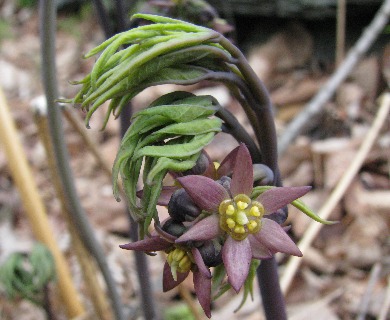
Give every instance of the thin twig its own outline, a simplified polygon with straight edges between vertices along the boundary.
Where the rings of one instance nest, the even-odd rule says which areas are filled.
[[[382,96],[381,104],[371,128],[366,136],[357,153],[354,160],[339,181],[337,185],[326,202],[319,211],[318,215],[323,219],[327,219],[344,194],[366,158],[376,139],[389,113],[390,107],[390,93],[387,93]],[[289,288],[293,278],[297,271],[300,264],[303,260],[302,258],[294,257],[290,257],[281,280],[281,285],[283,293],[286,294]],[[318,233],[323,225],[312,220],[307,230],[298,245],[303,254],[310,246],[315,237]]]
[[[380,263],[376,263],[371,270],[368,283],[365,291],[363,295],[359,304],[359,311],[356,320],[363,320],[367,317],[366,316],[368,310],[368,307],[372,297],[372,293],[376,284],[377,284],[380,274],[381,268],[382,268]]]
[[[51,0],[40,0],[40,28],[42,60],[42,75],[48,108],[48,115],[51,137],[55,152],[57,167],[65,193],[66,202],[68,206],[68,210],[72,215],[72,220],[80,234],[86,247],[95,258],[104,278],[110,296],[116,319],[124,319],[121,302],[117,289],[106,260],[105,255],[96,238],[87,218],[87,216],[80,203],[73,180],[73,175],[71,170],[68,152],[63,138],[64,134],[60,110],[59,105],[55,102],[58,96],[55,61],[55,54],[56,8],[55,1]]]
[[[284,154],[291,142],[300,134],[307,130],[315,124],[315,118],[322,110],[324,106],[332,97],[339,86],[351,72],[357,63],[367,51],[386,25],[390,15],[390,0],[385,0],[383,4],[372,21],[355,45],[349,52],[346,58],[319,92],[305,107],[303,111],[288,125],[280,139],[279,146],[279,155]]]

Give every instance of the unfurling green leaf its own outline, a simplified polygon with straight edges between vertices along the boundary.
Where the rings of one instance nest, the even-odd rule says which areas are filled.
[[[134,114],[132,118],[132,123],[123,138],[113,168],[113,178],[114,194],[118,199],[118,175],[121,175],[126,195],[133,218],[142,224],[142,234],[145,235],[152,220],[158,221],[156,206],[161,192],[162,182],[168,171],[182,172],[194,167],[202,149],[211,142],[215,134],[221,131],[222,120],[214,116],[220,107],[212,96],[198,96],[185,92],[174,92],[161,97],[152,103],[149,107]],[[136,200],[137,184],[139,179],[142,163],[144,163],[143,176],[144,187],[141,201]]]

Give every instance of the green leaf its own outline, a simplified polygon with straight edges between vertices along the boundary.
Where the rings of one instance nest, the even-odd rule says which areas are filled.
[[[221,130],[222,120],[218,118],[211,119],[196,119],[192,121],[188,122],[184,122],[172,124],[165,127],[152,133],[152,135],[148,138],[153,139],[156,137],[156,141],[162,139],[157,137],[161,136],[159,135],[165,136],[174,135],[195,135],[207,133],[212,132],[220,132]]]
[[[133,119],[141,116],[150,117],[157,114],[170,120],[174,122],[189,122],[193,120],[198,118],[202,118],[214,115],[217,110],[217,106],[204,106],[196,104],[174,104],[176,105],[158,106],[154,107],[145,109],[137,113]]]
[[[179,159],[187,157],[199,152],[208,144],[213,140],[214,134],[213,132],[197,136],[196,136],[189,142],[176,145],[152,146],[147,146],[140,149],[133,157],[138,158],[145,156],[158,157],[168,157],[174,159]]]

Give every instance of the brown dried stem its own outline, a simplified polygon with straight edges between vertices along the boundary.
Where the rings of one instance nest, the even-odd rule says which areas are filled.
[[[57,244],[51,227],[49,223],[45,208],[34,180],[21,144],[5,98],[3,92],[0,87],[0,117],[2,123],[0,127],[0,137],[3,143],[9,166],[19,191],[29,220],[33,231],[36,237],[48,247],[52,254],[55,261],[58,287],[62,299],[68,315],[71,318],[80,316],[85,313],[84,308],[80,301],[75,287],[72,282],[71,274],[65,259]]]
[[[374,121],[365,139],[359,149],[354,160],[339,181],[335,188],[326,202],[319,211],[318,214],[321,218],[326,220],[341,199],[354,178],[358,172],[371,149],[379,133],[389,114],[390,108],[390,93],[387,93],[382,96],[381,104]],[[286,294],[295,275],[300,265],[304,258],[290,257],[285,269],[284,273],[281,278],[281,287],[284,294]],[[312,220],[298,246],[303,254],[307,251],[311,244],[323,225]]]

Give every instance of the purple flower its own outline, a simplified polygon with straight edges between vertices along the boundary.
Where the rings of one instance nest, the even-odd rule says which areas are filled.
[[[248,275],[251,259],[269,259],[277,252],[281,252],[302,257],[301,252],[279,224],[266,217],[274,212],[307,193],[312,187],[274,187],[264,192],[254,200],[250,198],[253,188],[253,167],[251,157],[246,146],[242,143],[238,148],[234,149],[221,164],[219,171],[227,174],[232,173],[231,181],[227,183],[219,183],[208,177],[192,175],[176,178],[199,208],[209,213],[207,217],[199,221],[175,241],[176,244],[182,244],[191,241],[205,241],[220,237],[225,237],[222,252],[222,258],[228,276],[228,280],[236,292],[240,290]]]
[[[122,249],[147,252],[164,251],[167,253],[167,259],[164,266],[163,275],[163,292],[171,290],[184,281],[190,271],[192,271],[195,291],[198,299],[207,317],[211,318],[211,275],[210,271],[204,262],[200,252],[197,248],[193,247],[185,246],[181,244],[175,244],[176,237],[164,231],[160,227],[156,226],[156,230],[149,237],[142,240],[118,246]]]

